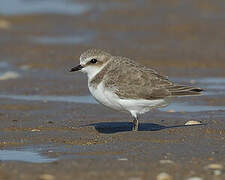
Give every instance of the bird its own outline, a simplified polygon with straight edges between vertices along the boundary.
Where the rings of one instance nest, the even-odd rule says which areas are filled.
[[[119,56],[114,56],[105,50],[97,49],[88,49],[80,55],[80,63],[76,66],[71,68],[70,72],[80,71],[88,75],[88,88],[93,97],[100,103],[115,110],[130,113],[133,119],[132,124],[132,131],[138,131],[139,123],[139,115],[146,113],[155,108],[159,108],[167,106],[170,102],[171,97],[182,96],[200,95],[203,89],[197,87],[193,87],[175,83],[169,80],[167,76],[162,75],[155,70],[140,64],[130,58]]]

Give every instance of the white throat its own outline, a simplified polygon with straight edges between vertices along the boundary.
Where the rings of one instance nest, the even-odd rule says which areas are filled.
[[[88,66],[82,69],[81,71],[87,74],[88,78],[88,82],[90,82],[102,69],[106,66],[108,62],[106,63],[100,67],[90,66]]]

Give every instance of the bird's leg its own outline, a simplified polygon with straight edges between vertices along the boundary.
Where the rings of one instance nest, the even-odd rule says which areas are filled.
[[[138,124],[139,124],[137,115],[135,116],[133,116],[133,124],[132,131],[138,131]]]

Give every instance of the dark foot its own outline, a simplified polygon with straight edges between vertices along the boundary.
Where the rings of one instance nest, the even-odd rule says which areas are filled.
[[[138,120],[134,119],[136,120],[133,120],[133,124],[132,131],[138,131]]]

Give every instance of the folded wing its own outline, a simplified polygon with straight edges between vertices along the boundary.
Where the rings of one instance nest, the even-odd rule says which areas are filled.
[[[172,82],[168,80],[168,78],[159,74],[154,70],[145,67],[136,63],[130,59],[124,58],[123,61],[120,61],[120,65],[115,66],[111,66],[112,68],[108,69],[107,78],[104,78],[105,85],[110,88],[114,89],[114,91],[120,98],[125,99],[147,99],[151,100],[156,99],[161,99],[170,96],[176,96],[197,95],[201,93],[202,89],[183,85],[179,85]],[[112,63],[118,63],[117,61]]]

